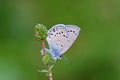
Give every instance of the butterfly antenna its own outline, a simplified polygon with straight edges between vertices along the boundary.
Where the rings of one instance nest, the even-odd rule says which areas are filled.
[[[61,56],[66,63],[69,64],[70,64],[70,61],[63,55],[61,55]]]

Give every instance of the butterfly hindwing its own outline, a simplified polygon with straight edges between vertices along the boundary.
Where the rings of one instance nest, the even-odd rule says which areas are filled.
[[[61,43],[64,43],[64,49],[62,50],[62,54],[68,50],[71,46],[78,36],[79,34],[80,28],[74,25],[66,25],[68,35],[66,39],[67,40],[65,40]]]

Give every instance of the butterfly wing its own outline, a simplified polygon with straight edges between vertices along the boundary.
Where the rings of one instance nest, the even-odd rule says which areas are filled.
[[[51,51],[52,49],[52,51],[51,55],[55,58],[59,58],[61,54],[62,54],[68,50],[71,46],[77,37],[79,33],[80,30],[81,29],[74,25],[66,25],[66,26],[62,24],[59,24],[54,26],[48,31],[48,35],[46,39],[47,39],[50,49]]]
[[[68,50],[71,46],[78,36],[80,31],[80,28],[74,25],[66,25],[67,30],[68,34],[68,35],[65,40],[62,41],[63,45],[64,43],[64,48],[62,50],[62,54]]]
[[[50,50],[52,50],[51,56],[52,55],[54,57],[60,57],[62,49],[63,49],[64,45],[62,42],[64,42],[65,38],[64,36],[68,36],[67,30],[65,26],[66,25],[61,24],[59,24],[54,26],[50,29],[49,29],[47,38],[46,38],[50,48]]]

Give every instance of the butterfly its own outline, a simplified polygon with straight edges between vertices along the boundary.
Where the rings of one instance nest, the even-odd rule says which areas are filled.
[[[78,36],[80,31],[80,28],[75,25],[70,25],[58,24],[54,26],[48,30],[48,36],[46,38],[47,41],[50,49],[49,51],[51,56],[52,56],[52,58],[56,60],[57,59],[61,59],[61,55],[67,51],[71,46]]]

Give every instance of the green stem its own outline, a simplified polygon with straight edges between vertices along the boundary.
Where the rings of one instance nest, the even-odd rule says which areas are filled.
[[[43,51],[42,55],[43,57],[46,53],[45,48],[45,44],[43,40],[42,43],[42,47]]]
[[[49,79],[47,80],[53,80],[51,70],[50,72],[50,67],[48,65],[48,75]]]
[[[48,65],[46,65],[48,70],[48,80],[53,80],[52,75],[50,68],[50,66]],[[43,51],[42,56],[45,56],[46,53],[45,48],[45,44],[43,40],[42,43],[42,47]]]

